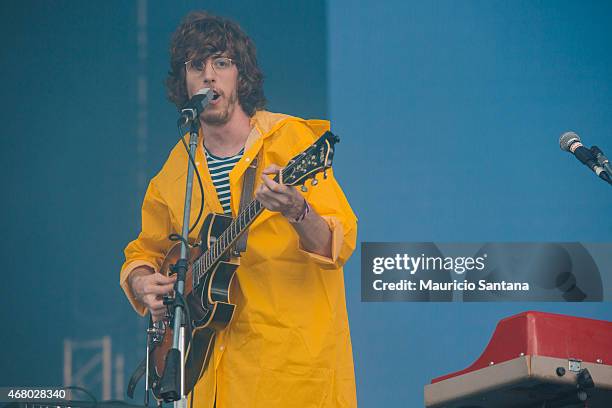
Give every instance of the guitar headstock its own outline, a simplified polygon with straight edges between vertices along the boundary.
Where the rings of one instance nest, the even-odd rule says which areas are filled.
[[[327,131],[313,144],[303,152],[293,158],[281,172],[280,177],[282,184],[295,186],[302,184],[302,190],[305,191],[305,184],[308,179],[313,179],[312,184],[316,186],[317,182],[315,175],[322,171],[326,179],[326,170],[331,168],[334,154],[334,145],[339,142],[339,138],[331,132]]]

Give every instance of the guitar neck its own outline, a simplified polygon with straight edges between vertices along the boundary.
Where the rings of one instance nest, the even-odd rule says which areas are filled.
[[[195,280],[194,284],[197,285],[204,274],[207,270],[222,258],[225,254],[263,211],[264,207],[259,201],[253,200],[246,206],[230,224],[226,230],[218,237],[214,244],[193,263],[193,271]]]
[[[328,131],[307,149],[292,159],[287,164],[274,179],[277,183],[292,186],[303,184],[309,179],[313,179],[313,186],[316,181],[315,177],[318,172],[323,171],[324,178],[326,178],[326,170],[331,167],[333,155],[333,145],[339,141],[338,137]],[[210,247],[194,262],[192,268],[195,288],[207,271],[219,261],[260,214],[264,208],[258,200],[252,200],[238,215]]]

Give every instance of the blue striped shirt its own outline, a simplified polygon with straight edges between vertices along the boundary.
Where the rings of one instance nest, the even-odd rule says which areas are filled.
[[[244,147],[240,152],[233,156],[227,157],[224,158],[212,155],[207,149],[204,148],[209,171],[213,184],[216,190],[218,198],[223,208],[224,213],[231,215],[231,208],[230,203],[231,197],[229,183],[229,174],[236,164],[242,157],[244,152],[244,151]]]

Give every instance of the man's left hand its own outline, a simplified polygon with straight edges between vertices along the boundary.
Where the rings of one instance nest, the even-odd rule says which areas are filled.
[[[259,187],[255,195],[258,201],[266,208],[271,211],[279,212],[288,219],[297,219],[303,212],[306,204],[305,200],[295,187],[281,184],[274,181],[267,175],[278,174],[282,168],[278,165],[272,164],[263,170],[262,175],[262,183]]]

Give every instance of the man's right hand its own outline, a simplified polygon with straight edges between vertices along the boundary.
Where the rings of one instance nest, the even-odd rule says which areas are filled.
[[[176,279],[176,275],[169,277],[163,275],[155,272],[149,267],[143,266],[135,269],[130,273],[128,281],[130,287],[137,300],[143,303],[150,312],[154,321],[160,320],[166,315],[167,307],[163,303],[163,296],[171,293]]]

